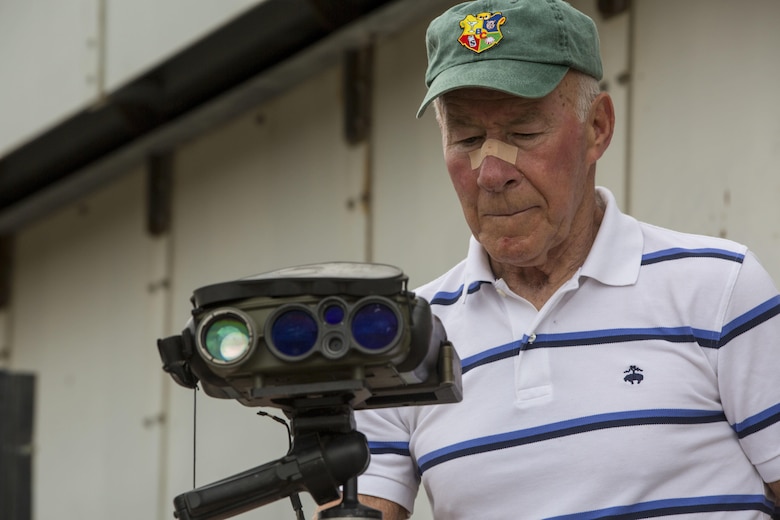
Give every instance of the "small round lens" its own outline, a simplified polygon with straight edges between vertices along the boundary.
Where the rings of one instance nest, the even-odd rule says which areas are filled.
[[[390,346],[397,336],[399,329],[397,314],[388,306],[382,303],[372,302],[360,308],[355,314],[352,321],[352,334],[359,345],[368,350],[380,350]]]
[[[337,325],[343,322],[345,314],[344,308],[341,306],[336,304],[332,304],[327,306],[323,312],[323,316],[326,323],[330,325]]]
[[[205,342],[206,349],[211,356],[213,361],[224,363],[231,363],[243,357],[249,352],[251,345],[251,336],[248,328],[245,322],[237,317],[230,316],[216,320],[209,325],[205,333]]]
[[[340,334],[332,334],[324,339],[323,344],[322,352],[324,356],[330,359],[339,359],[348,353],[349,349],[349,345]]]
[[[317,322],[309,313],[299,309],[292,309],[278,315],[271,326],[271,339],[278,352],[286,357],[295,358],[307,355],[314,348],[318,334]]]

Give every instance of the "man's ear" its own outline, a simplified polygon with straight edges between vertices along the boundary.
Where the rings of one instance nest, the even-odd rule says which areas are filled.
[[[614,106],[611,98],[608,93],[602,92],[596,98],[592,104],[588,122],[589,126],[591,151],[594,154],[591,160],[596,161],[601,157],[608,147],[614,134],[615,120]]]

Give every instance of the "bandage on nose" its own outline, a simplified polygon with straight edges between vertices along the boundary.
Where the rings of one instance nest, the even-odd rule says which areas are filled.
[[[485,141],[480,149],[470,152],[469,155],[472,169],[479,168],[486,156],[493,156],[515,165],[519,148],[499,140],[490,138]]]

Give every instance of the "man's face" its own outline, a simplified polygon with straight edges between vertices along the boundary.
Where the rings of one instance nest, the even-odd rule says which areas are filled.
[[[491,90],[470,88],[457,90],[443,95],[439,107],[445,160],[452,182],[460,200],[466,220],[473,234],[487,251],[493,261],[517,267],[542,267],[551,257],[563,255],[574,233],[589,219],[593,223],[593,212],[587,213],[582,206],[586,196],[594,198],[595,155],[592,150],[593,132],[589,131],[590,125],[579,120],[574,109],[575,85],[567,77],[555,91],[541,99],[525,99]],[[488,154],[477,168],[472,169],[469,153],[480,149],[485,141],[491,137],[519,148],[514,164]]]

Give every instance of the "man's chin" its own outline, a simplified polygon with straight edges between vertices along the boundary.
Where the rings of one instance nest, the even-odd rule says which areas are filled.
[[[496,239],[489,239],[480,242],[488,254],[491,264],[496,263],[518,267],[533,267],[543,264],[546,256],[530,238],[524,237],[505,237]]]

